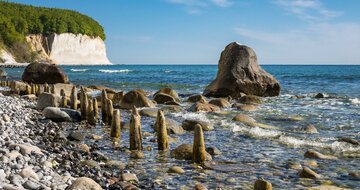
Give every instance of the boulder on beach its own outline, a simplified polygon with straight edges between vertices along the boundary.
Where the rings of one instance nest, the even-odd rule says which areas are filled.
[[[198,102],[196,103],[189,108],[189,111],[194,112],[198,112],[202,111],[205,112],[209,112],[220,111],[220,108],[217,106],[212,104],[206,103],[202,103]]]
[[[61,103],[61,99],[63,98],[59,95],[48,93],[42,93],[38,98],[37,102],[37,106],[35,107],[39,110],[42,110],[46,108],[47,107],[58,107]]]
[[[325,155],[321,153],[314,150],[307,150],[309,151],[305,152],[304,157],[309,158],[314,158],[328,160],[333,160],[337,159],[337,157],[329,155]]]
[[[120,108],[125,109],[132,109],[133,107],[134,106],[138,108],[141,107],[155,107],[155,104],[150,100],[146,97],[144,93],[138,90],[133,90],[128,92],[127,92],[121,100],[120,103]]]
[[[244,93],[248,95],[265,96],[278,96],[280,93],[280,83],[271,75],[261,68],[257,62],[257,58],[255,52],[250,47],[234,42],[226,46],[225,50],[221,54],[218,66],[218,71],[216,79],[207,86],[204,92],[204,96],[215,97],[226,97],[230,96],[235,99],[241,97],[241,93]]]
[[[162,88],[153,95],[154,97],[158,94],[161,93],[166,94],[174,98],[175,100],[175,102],[180,102],[180,99],[177,92],[174,90],[170,88]]]
[[[50,107],[46,107],[43,111],[43,113],[46,118],[56,122],[77,122],[81,121],[81,113],[75,110],[64,108]]]
[[[43,84],[46,83],[50,84],[61,83],[68,83],[68,78],[63,69],[57,66],[57,65],[46,63],[31,63],[26,67],[22,76],[22,80],[29,83]]]

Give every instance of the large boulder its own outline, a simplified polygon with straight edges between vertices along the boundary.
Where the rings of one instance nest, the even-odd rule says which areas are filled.
[[[199,124],[202,128],[203,131],[210,131],[214,129],[213,125],[212,123],[199,120],[198,120],[187,119],[182,122],[182,128],[185,130],[189,131],[193,131],[195,128],[195,126]]]
[[[40,94],[37,101],[37,106],[35,107],[39,110],[42,110],[47,107],[60,107],[58,106],[62,103],[61,102],[62,97],[59,95],[48,93],[43,93],[41,94]]]
[[[154,98],[157,94],[161,93],[166,94],[174,98],[176,102],[180,102],[180,99],[177,92],[174,90],[170,88],[163,88],[161,89],[154,94]]]
[[[163,93],[158,93],[154,95],[154,101],[155,101],[159,104],[164,104],[168,102],[176,102],[175,98],[174,98],[171,96],[167,94]]]
[[[271,75],[265,71],[259,66],[257,62],[257,58],[255,52],[251,48],[241,44],[234,42],[229,44],[221,54],[220,60],[218,66],[218,71],[216,79],[209,84],[206,88],[204,92],[204,96],[217,97],[225,97],[230,96],[235,99],[241,96],[241,92],[249,95],[266,96],[278,96],[280,93],[280,85],[278,81]]]
[[[199,111],[206,112],[211,112],[220,111],[220,108],[217,106],[212,104],[206,103],[202,103],[198,102],[194,104],[188,109],[188,111],[195,112],[201,112]]]
[[[56,122],[77,122],[81,121],[81,113],[75,110],[64,108],[50,107],[46,107],[42,112],[46,118]]]
[[[125,109],[132,109],[133,107],[134,106],[138,108],[141,107],[155,107],[154,103],[145,96],[145,94],[138,90],[132,90],[134,91],[130,91],[124,95],[120,102],[120,108]]]
[[[68,82],[68,78],[63,69],[53,64],[43,63],[31,63],[26,67],[22,76],[22,80],[29,83],[43,84],[46,83],[50,84],[61,83],[66,83]]]

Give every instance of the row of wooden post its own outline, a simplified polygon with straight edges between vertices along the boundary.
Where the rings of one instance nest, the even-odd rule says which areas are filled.
[[[120,109],[115,109],[114,111],[112,100],[107,98],[107,94],[104,89],[101,94],[101,110],[103,123],[111,126],[110,135],[113,138],[119,140],[121,136],[121,126]],[[99,119],[99,115],[97,99],[91,97],[86,94],[85,89],[81,86],[80,93],[80,109],[82,120],[86,120],[91,125],[96,125]],[[135,106],[131,110],[130,127],[130,150],[143,151],[142,138],[141,118]],[[158,110],[155,126],[157,133],[157,138],[158,150],[165,151],[169,149],[169,144],[165,117],[162,111]],[[194,131],[193,154],[193,161],[198,163],[206,160],[206,153],[203,133],[201,125],[196,125]],[[48,92],[55,93],[55,89],[53,85],[49,86],[46,82],[44,85],[36,84],[31,84],[26,87],[26,94],[34,94],[38,96],[44,92]],[[77,88],[73,86],[70,97],[70,108],[78,111],[78,96]],[[61,88],[60,92],[61,98],[61,107],[67,107],[68,105],[65,91]],[[0,86],[10,86],[12,82],[6,81],[1,81]]]

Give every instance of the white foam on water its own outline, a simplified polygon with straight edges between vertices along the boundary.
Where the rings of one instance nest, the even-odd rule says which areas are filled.
[[[192,112],[188,113],[184,113],[178,112],[180,113],[174,113],[172,114],[176,117],[181,117],[185,119],[199,120],[202,121],[206,122],[210,122],[211,120],[208,118],[207,117],[205,112],[191,113]]]
[[[100,72],[107,73],[125,73],[133,71],[128,69],[124,69],[122,70],[99,70]]]
[[[243,124],[227,123],[229,122],[223,121],[221,123],[222,126],[226,126],[231,127],[233,132],[238,132],[242,133],[247,134],[254,137],[269,138],[273,138],[281,135],[282,134],[280,131],[264,129],[257,127],[248,127]]]
[[[325,143],[317,142],[311,140],[307,140],[299,139],[294,137],[288,136],[280,136],[279,140],[282,144],[283,143],[297,147],[304,146],[322,147],[326,147],[329,146]]]
[[[350,99],[351,103],[356,105],[360,105],[360,99],[358,98],[353,98],[355,99]]]
[[[85,72],[89,69],[71,69],[72,72]]]
[[[170,70],[166,70],[163,72],[168,73],[173,72]]]
[[[328,147],[332,149],[332,151],[337,152],[350,152],[359,153],[360,155],[360,146],[355,146],[345,142],[343,142],[336,141],[332,143]]]

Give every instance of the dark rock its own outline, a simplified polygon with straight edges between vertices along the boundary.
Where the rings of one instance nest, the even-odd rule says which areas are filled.
[[[193,95],[188,98],[187,101],[190,102],[195,103],[197,102],[206,103],[208,102],[206,98],[202,95],[196,94],[198,95]]]
[[[82,141],[86,138],[85,137],[82,133],[76,131],[72,131],[68,136],[68,138],[67,136],[68,140],[73,141]]]
[[[302,178],[305,178],[318,179],[322,177],[314,171],[307,167],[303,167],[303,170],[299,172],[299,176]]]
[[[167,94],[163,93],[158,93],[154,95],[154,100],[159,104],[163,104],[167,102],[174,102],[176,101],[175,98],[174,98],[171,96]]]
[[[207,147],[206,150],[209,154],[213,156],[216,155],[220,155],[221,153],[221,152],[218,148],[214,147]]]
[[[359,141],[358,141],[354,139],[352,139],[348,137],[342,137],[337,139],[339,140],[337,141],[349,143],[353,145],[360,145]]]
[[[218,67],[218,71],[216,79],[208,86],[206,88],[204,92],[204,96],[219,97],[225,97],[230,96],[235,99],[241,96],[240,93],[244,93],[248,95],[265,96],[278,96],[280,93],[280,85],[278,81],[271,75],[265,71],[259,66],[257,62],[257,58],[255,52],[249,47],[234,42],[229,44],[221,54],[221,55]]]
[[[272,185],[271,183],[267,181],[262,179],[258,179],[255,183],[254,186],[254,190],[272,190]]]
[[[262,102],[261,98],[257,96],[251,95],[247,95],[245,96],[244,96],[240,98],[239,98],[238,102],[244,104],[261,104]]]
[[[1,69],[0,70],[0,78],[6,78],[7,76],[7,75],[6,71],[5,71]]]
[[[316,94],[314,98],[325,98],[325,95],[323,93],[320,93]]]
[[[170,152],[171,156],[172,157],[176,159],[183,160],[192,160],[193,158],[193,145],[191,144],[182,144]],[[208,153],[206,153],[206,159],[207,161],[212,160],[212,158],[210,154]]]
[[[319,132],[318,131],[315,126],[310,124],[311,125],[307,125],[304,129],[304,131],[311,134],[315,134]]]
[[[43,84],[46,83],[50,84],[61,83],[68,83],[68,78],[63,69],[53,64],[43,63],[30,63],[25,69],[22,76],[22,80],[29,83]]]
[[[204,121],[196,120],[187,119],[182,122],[182,127],[183,129],[188,131],[192,131],[194,130],[196,125],[199,124],[202,128],[202,130],[206,131],[210,131],[214,129],[213,125],[210,123]]]

